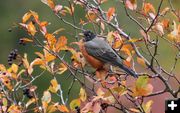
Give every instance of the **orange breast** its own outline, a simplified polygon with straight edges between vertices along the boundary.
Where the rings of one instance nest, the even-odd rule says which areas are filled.
[[[84,45],[85,44],[81,44],[80,45],[79,44],[80,50],[87,61],[91,66],[97,69],[99,69],[103,68],[104,63],[103,63],[97,59],[87,53],[85,48]]]

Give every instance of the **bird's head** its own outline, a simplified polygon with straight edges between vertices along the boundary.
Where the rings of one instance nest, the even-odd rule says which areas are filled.
[[[96,37],[96,36],[93,32],[89,31],[85,31],[83,32],[84,40],[85,42],[90,41]]]

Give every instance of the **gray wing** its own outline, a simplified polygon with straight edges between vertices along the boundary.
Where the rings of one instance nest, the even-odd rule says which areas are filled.
[[[117,64],[122,63],[122,59],[119,56],[111,47],[107,42],[100,38],[94,38],[94,39],[85,43],[85,47],[88,54],[89,54],[97,59],[98,59],[106,63],[109,63],[115,65],[119,65]]]

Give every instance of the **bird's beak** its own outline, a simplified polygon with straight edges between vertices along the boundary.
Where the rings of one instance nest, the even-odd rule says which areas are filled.
[[[84,34],[83,33],[79,33],[80,38],[81,37],[84,37]]]

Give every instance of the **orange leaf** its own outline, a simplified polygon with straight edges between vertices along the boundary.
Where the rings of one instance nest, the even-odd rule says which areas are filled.
[[[28,38],[21,38],[20,40],[24,42],[22,43],[32,42],[34,41]]]
[[[38,21],[39,17],[37,13],[33,11],[30,10],[30,12],[36,21],[37,23]]]
[[[141,65],[145,67],[146,67],[146,63],[145,63],[144,59],[143,59],[139,57],[137,57],[137,62]]]
[[[60,112],[69,112],[68,108],[64,105],[58,105],[57,107]]]
[[[27,12],[27,14],[26,12],[22,18],[22,22],[25,23],[28,19],[29,21],[29,17],[30,18],[32,14],[29,12]]]
[[[57,42],[55,46],[56,46],[56,51],[59,52],[62,48],[66,46],[67,42],[67,38],[64,36],[60,36],[62,37],[59,37]]]
[[[31,66],[38,65],[43,65],[44,63],[44,61],[42,59],[38,58],[36,58],[31,64]]]
[[[43,52],[44,50],[44,57],[46,62],[49,62],[57,58],[56,57],[56,56],[53,55],[46,50],[44,48]]]
[[[33,36],[34,36],[36,32],[37,32],[35,27],[33,23],[31,22],[27,25],[27,29],[29,33]]]
[[[165,19],[160,22],[162,23],[164,28],[167,29],[169,26],[169,19]]]
[[[150,3],[144,3],[143,6],[143,10],[146,15],[148,13],[151,12],[155,13],[155,9],[153,5]]]
[[[90,11],[88,11],[86,15],[86,18],[90,21],[94,21],[97,17],[97,16],[94,12]]]
[[[115,8],[113,7],[112,7],[108,9],[107,15],[108,21],[111,21],[112,20],[112,16],[113,16],[115,12]]]
[[[40,1],[47,5],[52,9],[54,9],[55,5],[53,1],[54,0],[42,0]]]
[[[46,41],[47,39],[48,44],[50,47],[52,49],[56,42],[57,41],[54,35],[53,34],[49,34],[49,33],[45,35]]]

